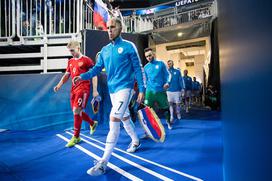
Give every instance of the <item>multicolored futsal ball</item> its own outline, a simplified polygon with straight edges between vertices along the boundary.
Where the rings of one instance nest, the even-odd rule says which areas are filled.
[[[157,115],[153,109],[147,106],[142,109],[139,110],[138,113],[139,120],[142,126],[146,133],[150,138],[156,142],[164,142],[165,138],[165,131],[163,126],[160,120]]]

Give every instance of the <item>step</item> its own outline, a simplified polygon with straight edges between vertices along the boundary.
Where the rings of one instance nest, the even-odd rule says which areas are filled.
[[[67,48],[66,46],[48,46],[47,49],[47,57],[66,57],[66,56],[70,57],[71,55],[71,54]],[[41,47],[41,53],[44,54],[45,48],[43,47]]]
[[[47,69],[51,70],[56,69],[66,69],[68,60],[68,58],[63,58],[61,59],[48,59],[47,62]],[[42,68],[44,64],[44,60],[42,59],[41,59],[41,64]]]
[[[42,58],[43,56],[43,54],[41,53],[11,53],[13,54],[9,53],[11,54],[0,54],[0,59],[14,59],[29,58]]]

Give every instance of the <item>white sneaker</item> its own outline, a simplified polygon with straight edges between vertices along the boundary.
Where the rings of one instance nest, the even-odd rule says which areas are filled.
[[[171,124],[167,122],[168,129],[171,130],[172,128]]]
[[[140,142],[137,144],[131,142],[129,146],[128,147],[127,152],[132,153],[133,153],[140,148],[141,144]]]
[[[94,166],[88,170],[87,169],[87,174],[88,174],[92,176],[98,176],[104,174],[105,174],[107,166],[107,163],[103,161],[95,161],[94,164]]]
[[[179,112],[177,115],[178,120],[182,119],[181,118],[181,114]]]
[[[145,133],[139,138],[142,139],[148,139],[150,137]]]

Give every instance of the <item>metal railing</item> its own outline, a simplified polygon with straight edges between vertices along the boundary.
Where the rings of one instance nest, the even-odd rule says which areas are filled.
[[[14,37],[17,36],[22,40],[29,38],[33,39],[38,38],[42,39],[46,37],[60,37],[70,35],[79,35],[81,29],[93,29],[92,12],[86,4],[86,0],[0,0],[0,43],[4,41],[11,42]],[[124,25],[124,32],[143,32],[166,27],[205,18],[209,16],[214,16],[216,13],[216,5],[212,4],[211,6],[185,12],[179,13],[173,11],[170,15],[159,17],[159,13],[154,16],[139,16],[123,17]]]
[[[178,13],[174,10],[173,11],[170,15],[166,15],[159,17],[155,17],[159,15],[148,16],[150,17],[144,16],[135,16],[135,15],[128,17],[124,17],[124,22],[127,28],[126,32],[143,32],[152,30],[171,26],[184,23],[195,21],[201,19],[207,18],[208,17],[217,16],[217,6],[215,3],[210,6],[205,7],[192,10],[184,12]]]
[[[122,30],[125,32],[142,32],[150,30],[154,29],[153,28],[153,19],[151,18],[147,18],[139,16],[133,16],[131,17],[123,17],[123,20],[125,27],[126,28]]]
[[[201,8],[189,11],[171,15],[166,16],[154,19],[153,24],[153,29],[163,28],[166,27],[184,23],[190,22],[201,19],[207,18],[212,16],[211,12],[210,7],[204,7],[206,8]]]
[[[15,35],[15,0],[0,0],[0,41],[11,41],[11,40]]]
[[[92,28],[92,12],[85,4],[85,0],[0,0],[0,41],[12,41],[13,38],[17,36],[21,39],[30,38],[39,38],[59,36],[63,36],[79,34],[81,29],[88,29]]]
[[[39,36],[46,35],[57,35],[78,33],[84,27],[89,27],[89,25],[92,14],[87,8],[83,8],[83,0],[17,0],[16,8],[17,12],[17,22],[19,26],[17,26],[17,32],[18,36],[27,37]]]

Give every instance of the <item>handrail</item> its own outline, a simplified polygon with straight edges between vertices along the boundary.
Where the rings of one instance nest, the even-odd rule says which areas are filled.
[[[14,37],[18,36],[22,43],[24,39],[29,39],[33,38],[33,40],[42,39],[48,37],[68,36],[69,35],[74,36],[75,34],[79,35],[82,29],[93,29],[93,20],[92,22],[93,12],[86,0],[0,0],[0,23],[1,27],[0,32],[0,44],[4,41],[11,42]],[[212,16],[216,16],[217,13],[216,4],[206,7],[179,13],[173,10],[172,14],[161,17],[156,17],[160,14],[153,16],[141,16],[123,17],[124,25],[124,32],[143,32],[174,25],[201,19]]]
[[[1,0],[0,3],[0,39],[1,43],[3,41],[11,42],[11,39],[15,37],[16,33],[15,28],[15,0],[7,0],[3,1]]]
[[[124,20],[127,27],[128,27],[126,31],[129,32],[143,32],[152,30],[171,26],[183,23],[191,22],[197,20],[206,18],[214,16],[217,16],[216,6],[217,5],[213,4],[212,5],[205,7],[200,8],[184,12],[178,13],[174,10],[172,11],[170,15],[165,15],[161,17],[156,17],[159,15],[157,14],[149,16],[138,16],[124,17]]]

